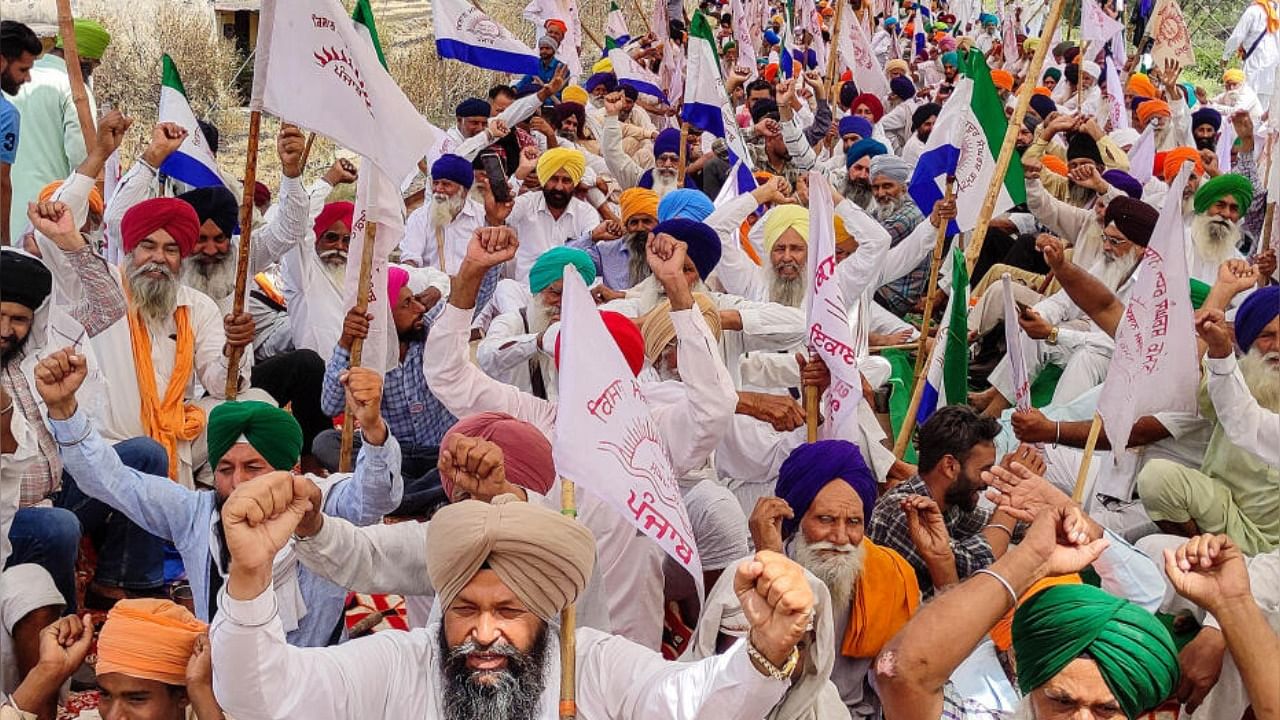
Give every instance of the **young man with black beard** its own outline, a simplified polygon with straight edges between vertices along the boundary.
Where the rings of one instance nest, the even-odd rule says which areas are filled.
[[[0,96],[0,245],[10,245],[10,210],[12,195],[10,169],[16,159],[20,130],[20,113],[6,96],[16,95],[20,87],[31,79],[31,67],[42,51],[42,44],[32,30],[22,23],[4,19],[0,24],[0,88],[3,92]]]

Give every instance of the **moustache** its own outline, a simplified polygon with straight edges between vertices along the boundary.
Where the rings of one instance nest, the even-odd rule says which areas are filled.
[[[131,273],[131,277],[138,277],[147,273],[156,272],[160,273],[166,280],[172,280],[174,275],[171,269],[166,265],[159,263],[149,263],[137,268]]]
[[[347,260],[347,252],[339,249],[334,249],[332,250],[325,251],[319,254],[320,259],[325,260],[332,258],[336,258],[342,260]]]

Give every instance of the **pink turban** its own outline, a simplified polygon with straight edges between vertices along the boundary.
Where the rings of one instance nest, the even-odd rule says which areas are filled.
[[[313,226],[314,234],[317,239],[335,223],[340,221],[347,225],[349,231],[352,227],[355,205],[347,201],[340,201],[326,204],[317,217]]]
[[[513,484],[542,495],[550,491],[554,483],[556,475],[550,442],[543,433],[531,424],[500,412],[483,412],[464,417],[453,425],[446,433],[441,442],[441,449],[447,447],[451,436],[457,435],[484,439],[494,443],[503,451],[506,477]],[[452,473],[441,472],[440,477],[442,489],[451,497],[454,484]]]
[[[395,308],[399,300],[400,290],[408,284],[409,280],[409,275],[407,271],[400,267],[396,266],[388,266],[387,271],[387,301],[392,310]]]

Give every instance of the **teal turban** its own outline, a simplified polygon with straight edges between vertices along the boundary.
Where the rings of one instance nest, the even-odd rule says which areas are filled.
[[[564,266],[572,264],[578,271],[587,285],[593,283],[596,277],[596,270],[593,260],[584,250],[561,246],[548,250],[540,255],[532,266],[529,276],[530,289],[532,293],[538,293],[557,281],[562,279]]]
[[[959,67],[959,55],[957,51],[949,51],[942,54],[940,59],[943,66]]]
[[[1172,694],[1179,681],[1178,652],[1167,629],[1153,614],[1131,602],[1089,585],[1062,585],[1049,588],[1027,599],[1014,613],[1012,632],[1019,686],[1024,695],[1048,682],[1072,661],[1084,655],[1094,660],[1107,685],[1130,720],[1158,705]]]
[[[228,401],[217,406],[208,414],[207,433],[208,457],[210,466],[215,468],[223,455],[243,436],[256,451],[276,470],[290,470],[298,463],[303,445],[303,433],[297,421],[289,412],[264,402],[256,401]]]
[[[1203,213],[1218,200],[1227,195],[1232,195],[1238,203],[1241,217],[1247,212],[1253,198],[1253,188],[1250,182],[1245,176],[1235,173],[1223,173],[1201,184],[1193,199],[1194,209],[1197,214]]]
[[[77,54],[82,60],[100,60],[110,42],[111,36],[102,25],[92,20],[82,18],[74,20],[73,33],[75,38]],[[64,46],[60,36],[55,45],[60,48]]]

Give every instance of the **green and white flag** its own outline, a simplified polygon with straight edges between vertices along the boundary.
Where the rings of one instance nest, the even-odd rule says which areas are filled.
[[[614,48],[620,48],[627,44],[631,39],[624,14],[616,2],[611,2],[608,14],[605,21],[605,53]]]
[[[177,68],[171,57],[166,54],[162,56],[162,78],[157,121],[174,123],[187,131],[187,136],[182,145],[161,164],[159,170],[178,181],[194,187],[225,185],[217,170],[217,163],[190,106]]]

